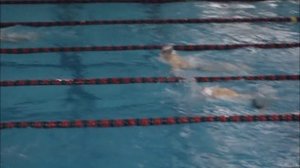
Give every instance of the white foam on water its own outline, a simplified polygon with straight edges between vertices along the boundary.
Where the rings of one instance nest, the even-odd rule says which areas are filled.
[[[33,41],[38,39],[39,37],[38,33],[24,29],[23,28],[23,31],[21,26],[17,26],[13,27],[5,28],[0,29],[0,36],[1,42],[13,42],[13,43],[25,41]],[[19,30],[20,28],[21,30]]]

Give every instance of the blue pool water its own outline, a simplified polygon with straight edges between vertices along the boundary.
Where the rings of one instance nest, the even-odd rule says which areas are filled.
[[[299,167],[299,154],[300,136],[299,123],[273,123],[252,123],[226,124],[214,123],[168,126],[95,129],[53,129],[49,130],[29,129],[1,130],[1,168],[53,168],[81,167],[96,168],[102,167],[111,168],[167,168],[216,168],[220,167],[241,168],[266,168]],[[71,120],[75,119],[132,118],[192,115],[249,114],[299,112],[299,81],[265,81],[253,82],[239,81],[237,82],[196,84],[192,83],[170,84],[144,84],[122,85],[13,87],[1,88],[1,121]],[[37,28],[18,26],[5,29],[10,32],[33,33],[38,34],[38,39],[29,42],[11,43],[1,43],[1,48],[49,47],[103,45],[158,44],[172,43],[177,44],[269,43],[274,42],[299,42],[299,24],[286,23],[282,24],[274,23],[244,23],[242,24],[193,24],[171,25],[121,25],[58,27],[45,27]],[[84,4],[62,5],[1,5],[1,21],[56,21],[110,19],[149,19],[172,18],[241,17],[299,16],[299,1],[293,0],[287,1],[274,0],[265,2],[247,3],[237,3],[195,2],[160,4]],[[1,55],[1,80],[81,78],[160,76],[169,76],[174,75],[169,66],[157,59],[159,50],[146,51],[52,53],[17,55]],[[299,74],[299,48],[283,49],[267,49],[245,48],[235,50],[221,51],[179,52],[182,56],[193,59],[200,58],[209,61],[225,62],[250,67],[232,72],[215,72],[189,71],[179,72],[185,77],[198,76],[252,75],[265,74]],[[252,108],[249,101],[222,101],[205,99],[199,95],[199,90],[205,86],[219,86],[228,87],[244,93],[255,93],[261,88],[272,98],[267,108],[261,111]]]

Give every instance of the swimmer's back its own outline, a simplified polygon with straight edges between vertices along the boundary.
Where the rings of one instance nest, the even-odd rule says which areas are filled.
[[[213,88],[212,95],[216,97],[221,96],[234,97],[238,97],[239,95],[238,93],[230,89],[226,88],[215,88],[214,90]]]
[[[206,87],[208,88],[204,88],[202,92],[206,95],[214,98],[222,98],[224,97],[235,98],[241,95],[239,94],[235,91],[227,88],[212,88]]]
[[[176,54],[173,54],[169,61],[171,64],[173,68],[182,69],[188,68],[190,67],[188,63],[185,61],[187,60],[185,60]]]

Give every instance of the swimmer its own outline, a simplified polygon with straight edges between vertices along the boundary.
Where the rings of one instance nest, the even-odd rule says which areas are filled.
[[[185,60],[179,55],[176,52],[173,48],[173,46],[169,45],[168,46],[164,46],[161,51],[160,56],[162,58],[166,61],[171,65],[173,69],[188,69],[193,67]]]
[[[210,97],[215,98],[236,98],[240,96],[240,94],[239,94],[235,91],[227,88],[211,87],[205,87],[202,91],[203,94]]]
[[[0,41],[3,42],[14,42],[29,41],[37,39],[37,34],[32,32],[23,33],[19,33],[9,32],[5,30],[0,30]]]
[[[184,59],[182,56],[178,55],[171,45],[166,45],[168,46],[164,46],[161,50],[160,57],[169,64],[171,65],[173,70],[188,69],[194,69],[204,71],[239,71],[242,69],[249,70],[251,69],[244,65],[242,65],[239,67],[235,65],[229,63],[223,62],[210,62],[203,60],[199,58],[194,58]]]
[[[250,99],[251,101],[251,103],[254,108],[261,109],[265,108],[268,103],[269,103],[267,97],[264,95],[260,93],[255,95],[241,94],[231,89],[226,88],[214,87],[206,87],[200,91],[205,96],[210,97],[216,99],[228,100],[237,99]]]

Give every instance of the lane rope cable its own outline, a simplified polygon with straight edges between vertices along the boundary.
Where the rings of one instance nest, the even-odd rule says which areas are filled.
[[[79,120],[69,121],[65,120],[59,121],[16,121],[0,122],[0,130],[6,129],[19,128],[45,128],[49,129],[54,128],[87,128],[85,127],[94,128],[122,127],[143,126],[156,126],[165,125],[186,124],[199,123],[218,122],[222,123],[233,122],[233,123],[250,122],[300,122],[300,113],[293,113],[291,114],[276,114],[254,115],[235,115],[227,116],[223,115],[217,116],[194,116],[188,117],[184,116],[178,117],[153,118],[144,118],[122,119],[115,119],[111,120],[107,119],[97,120]]]
[[[73,52],[96,51],[122,51],[127,50],[125,51],[132,50],[160,50],[164,45],[121,45],[119,46],[93,46],[71,47],[60,47],[38,48],[1,48],[0,53],[3,54],[19,54],[40,53],[63,52]],[[243,48],[247,47],[251,47],[265,49],[293,48],[300,47],[300,43],[298,42],[289,42],[285,43],[256,43],[234,44],[204,44],[182,45],[174,45],[174,49],[176,50],[187,51],[192,51],[213,50],[226,50]]]
[[[295,23],[299,21],[300,17],[292,16],[290,17],[264,17],[242,18],[200,18],[178,19],[151,19],[129,20],[102,20],[80,21],[52,21],[44,22],[46,21],[40,22],[0,22],[0,27],[7,27],[19,25],[25,26],[40,27],[63,26],[72,26],[95,25],[102,25],[125,24],[190,24],[213,23],[232,23],[255,22],[291,22]]]
[[[185,78],[179,77],[137,77],[133,78],[104,78],[82,79],[62,79],[40,80],[16,80],[0,81],[0,87],[23,86],[29,86],[50,85],[61,85],[59,86],[68,85],[93,85],[116,84],[125,84],[148,83],[173,83],[184,82]],[[202,82],[219,82],[243,80],[251,81],[255,80],[278,81],[290,80],[291,81],[295,80],[299,80],[300,74],[295,75],[269,75],[247,76],[238,76],[206,77],[194,77],[194,80],[199,83]],[[188,81],[191,79],[186,79]]]
[[[162,3],[181,2],[201,2],[201,0],[0,0],[0,4],[60,4],[67,3],[65,4],[76,3]],[[261,0],[231,0],[229,1],[244,2],[252,2],[263,1]],[[228,2],[228,0],[205,0],[207,1],[224,2]]]

